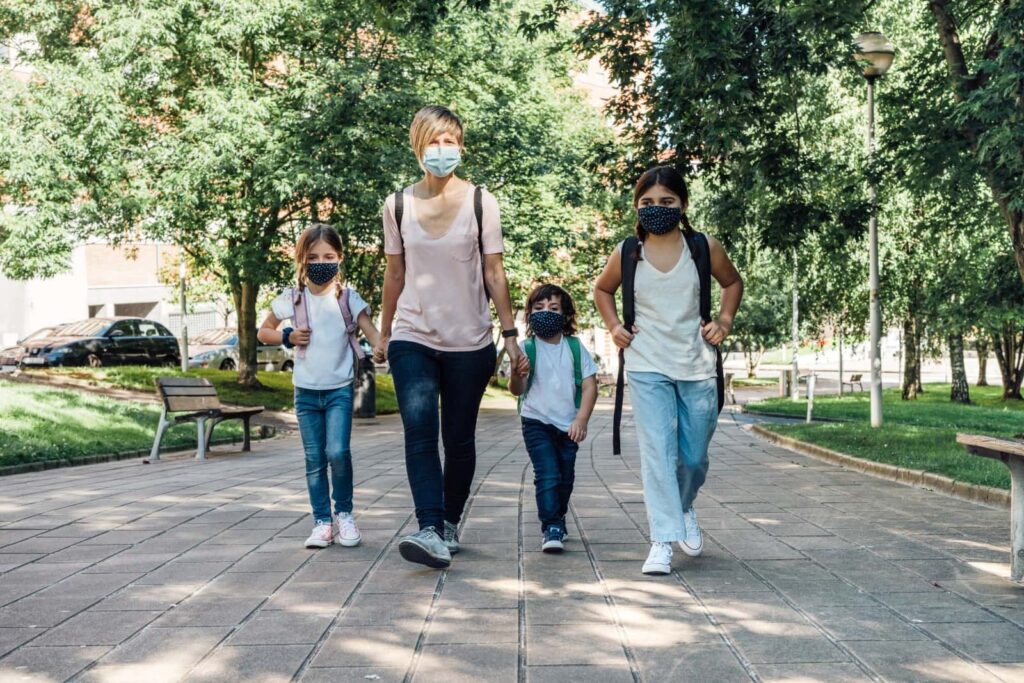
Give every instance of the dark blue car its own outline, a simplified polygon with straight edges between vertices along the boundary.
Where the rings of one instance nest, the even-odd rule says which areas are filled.
[[[20,362],[23,368],[65,366],[147,365],[152,366],[175,366],[180,364],[180,352],[177,340],[166,327],[157,322],[139,318],[94,318],[60,326],[54,330],[53,336],[38,338],[26,343]]]

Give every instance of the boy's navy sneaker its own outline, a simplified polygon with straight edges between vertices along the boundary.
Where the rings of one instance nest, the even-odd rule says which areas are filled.
[[[564,531],[558,526],[553,525],[548,528],[543,537],[542,547],[542,551],[548,553],[561,553],[564,549]]]

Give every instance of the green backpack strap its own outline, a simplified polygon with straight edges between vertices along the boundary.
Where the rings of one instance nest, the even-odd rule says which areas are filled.
[[[568,344],[572,353],[574,370],[575,396],[575,406],[577,410],[580,408],[582,400],[582,385],[583,381],[582,372],[582,352],[580,340],[574,336],[566,336]]]
[[[517,411],[521,414],[523,404],[525,397],[529,391],[532,384],[536,362],[536,339],[528,336],[523,345],[525,353],[530,363],[530,370],[527,379],[527,383],[525,391],[518,398],[518,402]]]

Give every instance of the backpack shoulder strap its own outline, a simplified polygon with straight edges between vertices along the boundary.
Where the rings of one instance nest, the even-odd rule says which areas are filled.
[[[478,246],[480,254],[481,268],[484,269],[483,221],[483,188],[478,185],[474,187],[474,213],[477,225],[478,239]],[[486,281],[486,276],[482,279],[485,292],[485,296],[488,301],[491,299]]]
[[[521,414],[524,400],[532,385],[536,363],[536,341],[534,337],[527,337],[523,343],[523,349],[530,363],[530,370],[527,379],[527,384],[525,390],[518,398],[518,406],[517,410]]]
[[[310,328],[307,298],[304,291],[304,287],[296,287],[291,290],[292,294],[293,310],[293,321],[297,329]],[[305,358],[306,346],[302,346],[296,345],[295,352],[298,358]]]
[[[622,243],[620,256],[621,260],[622,290],[622,312],[623,324],[630,331],[635,323],[635,277],[637,265],[640,255],[640,240],[635,236],[630,236]],[[613,423],[613,453],[618,456],[621,452],[621,422],[623,407],[625,384],[625,361],[624,350],[620,348],[618,352],[618,362],[619,366],[616,387]]]
[[[694,232],[685,238],[698,271],[699,281],[699,298],[700,315],[703,323],[706,324],[712,320],[711,313],[711,277],[710,246],[706,234],[699,232]]]
[[[343,319],[347,336],[355,358],[360,361],[364,356],[362,348],[359,344],[357,339],[358,325],[354,320],[351,311],[350,301],[351,291],[350,287],[345,287],[337,300]]]
[[[396,226],[404,248],[404,239],[402,236],[402,226],[404,211],[404,189],[400,189],[394,193],[394,210]]]
[[[580,407],[582,402],[582,385],[583,381],[582,372],[582,352],[581,343],[578,337],[569,335],[566,338],[572,354],[573,362],[575,393],[574,398],[577,411]]]

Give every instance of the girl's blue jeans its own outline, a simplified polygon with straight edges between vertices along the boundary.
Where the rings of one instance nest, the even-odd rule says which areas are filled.
[[[352,512],[353,472],[350,445],[353,405],[353,384],[327,391],[295,388],[295,408],[304,449],[307,486],[314,522],[331,521],[331,489],[333,489],[334,511],[339,514]],[[328,465],[331,473],[328,479]]]

